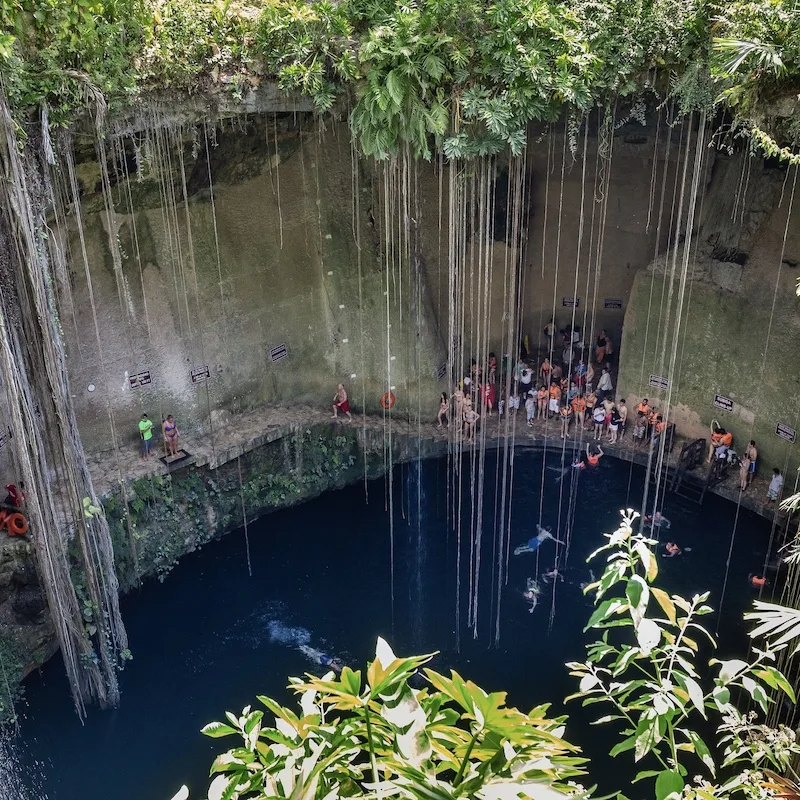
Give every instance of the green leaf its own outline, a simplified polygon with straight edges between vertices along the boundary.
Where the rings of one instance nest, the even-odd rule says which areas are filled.
[[[658,571],[658,567],[657,562],[647,544],[643,541],[637,541],[634,548],[640,558],[646,573],[647,581],[652,582],[657,577]]]
[[[694,747],[696,753],[710,771],[713,777],[716,773],[716,766],[710,752],[708,747],[698,733],[689,729],[684,729]]]
[[[631,614],[635,625],[639,625],[643,618],[649,599],[649,589],[644,579],[637,575],[633,575],[629,580],[626,585],[625,593],[630,605]]]
[[[636,736],[631,736],[626,739],[616,744],[610,751],[610,756],[614,757],[624,752],[631,750],[636,746],[637,738]]]
[[[699,684],[692,678],[688,676],[678,675],[676,677],[679,683],[683,685],[696,709],[706,718],[706,712],[704,704],[704,694]]]
[[[676,614],[676,609],[675,604],[667,593],[663,590],[655,587],[651,587],[651,592],[669,620],[674,625],[677,619]]]
[[[218,738],[238,733],[238,731],[232,727],[219,722],[212,722],[201,728],[201,733],[212,738]]]
[[[718,686],[712,691],[712,698],[718,710],[725,713],[727,707],[730,702],[730,692],[726,687]]]
[[[664,770],[658,774],[655,786],[656,800],[667,800],[670,798],[681,795],[684,787],[684,782],[679,773],[673,770]]]
[[[761,685],[751,678],[747,676],[743,676],[741,680],[743,686],[753,699],[762,709],[766,714],[769,701],[765,691]]]
[[[639,761],[652,750],[656,742],[657,720],[646,720],[644,729],[635,737],[635,761]]]
[[[613,598],[600,603],[597,607],[584,628],[584,633],[612,615],[626,609],[628,605],[618,598]]]
[[[724,685],[730,682],[741,673],[748,668],[748,664],[744,661],[740,659],[733,659],[725,661],[716,661],[711,663],[718,663],[721,665],[719,677],[720,682]]]
[[[783,691],[788,697],[792,703],[796,703],[796,699],[794,689],[782,673],[777,668],[770,666],[755,671],[754,675],[764,682],[773,689]]]
[[[661,773],[657,770],[645,770],[637,773],[635,777],[631,783],[635,783],[641,780],[659,775]]]

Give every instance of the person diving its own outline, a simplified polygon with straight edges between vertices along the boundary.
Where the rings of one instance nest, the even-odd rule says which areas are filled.
[[[543,542],[549,539],[559,544],[566,544],[553,536],[550,529],[537,524],[537,535],[518,547],[514,551],[514,555],[519,555],[523,553],[535,552]]]

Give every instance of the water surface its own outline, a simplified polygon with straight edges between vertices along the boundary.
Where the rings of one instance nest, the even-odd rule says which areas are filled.
[[[269,515],[248,527],[252,575],[248,575],[244,533],[236,532],[183,559],[164,583],[150,582],[123,600],[122,609],[135,658],[120,676],[123,703],[117,711],[91,711],[84,726],[76,719],[58,657],[28,679],[19,735],[1,745],[0,800],[168,800],[184,781],[195,798],[204,796],[209,765],[226,740],[207,740],[198,731],[207,722],[254,701],[257,692],[287,700],[286,677],[313,668],[298,646],[305,643],[359,665],[373,654],[376,636],[383,635],[399,654],[440,651],[434,666],[441,670],[453,668],[491,690],[507,690],[510,703],[525,709],[542,702],[553,702],[553,713],[570,713],[567,736],[595,759],[591,778],[612,789],[625,770],[603,757],[611,745],[587,723],[600,712],[559,701],[576,688],[563,663],[584,657],[582,629],[592,607],[577,585],[589,575],[584,559],[619,522],[619,509],[641,503],[644,469],[605,457],[596,470],[558,483],[559,456],[524,452],[516,454],[513,479],[512,547],[530,538],[539,520],[570,540],[567,582],[546,587],[533,614],[521,594],[527,577],[537,577],[552,565],[557,548],[546,542],[538,555],[511,556],[507,586],[502,587],[500,645],[494,648],[493,556],[495,552],[496,487],[503,484],[493,456],[487,455],[484,482],[482,567],[479,586],[478,639],[466,628],[470,538],[477,534],[477,508],[471,504],[469,460],[465,460],[461,499],[462,609],[458,651],[455,620],[457,532],[449,522],[459,498],[447,476],[454,466],[445,459],[396,468],[393,488],[394,600],[386,482],[371,481],[367,500],[363,485],[332,492],[301,506]],[[668,497],[662,511],[673,522],[669,537],[691,551],[676,559],[661,559],[664,588],[685,594],[708,589],[718,607],[736,512],[735,506],[709,494],[701,510]],[[744,653],[742,613],[753,597],[745,579],[764,562],[770,523],[743,509],[738,516],[721,624],[722,654]]]

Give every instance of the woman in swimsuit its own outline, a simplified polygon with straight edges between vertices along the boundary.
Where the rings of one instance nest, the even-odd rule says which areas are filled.
[[[472,407],[472,403],[465,403],[465,408],[463,416],[464,425],[465,441],[472,442],[475,438],[475,429],[477,421],[480,419],[480,415]]]
[[[441,392],[440,405],[437,417],[437,428],[442,428],[442,420],[443,418],[449,427],[449,401],[446,392]]]
[[[168,415],[166,419],[162,423],[162,431],[168,451],[168,455],[175,456],[177,455],[179,435],[176,424],[172,415]]]

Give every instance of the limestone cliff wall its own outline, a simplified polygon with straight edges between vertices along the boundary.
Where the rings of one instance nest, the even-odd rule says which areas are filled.
[[[677,317],[678,277],[669,281],[670,260],[664,255],[636,275],[625,321],[618,391],[630,401],[646,396],[662,407],[668,394],[650,385],[650,375],[662,375],[671,381],[671,417],[683,434],[708,437],[712,418],[733,432],[739,452],[752,437],[760,450],[762,475],[776,467],[787,472],[787,486],[792,487],[800,453],[797,446],[776,435],[778,423],[800,430],[800,303],[795,293],[800,257],[800,205],[792,202],[794,173],[756,159],[718,158],[705,190],[701,225],[690,244],[691,254],[683,317],[678,331]],[[717,394],[733,400],[733,411],[722,410],[713,404]],[[668,375],[669,355],[675,342],[678,348],[675,375]]]
[[[111,232],[102,196],[99,166],[92,142],[78,142],[76,170],[81,183],[86,265],[73,212],[65,225],[72,266],[71,285],[62,287],[62,325],[68,345],[70,377],[82,436],[89,451],[112,449],[111,416],[120,447],[136,446],[138,416],[147,412],[157,425],[166,414],[174,414],[181,427],[209,437],[238,413],[260,405],[329,404],[339,381],[345,382],[354,405],[374,412],[391,384],[398,399],[397,413],[410,414],[421,402],[435,405],[438,367],[445,357],[427,308],[428,291],[413,292],[388,270],[371,219],[373,176],[353,160],[346,126],[321,127],[302,114],[261,114],[222,124],[210,132],[201,127],[174,128],[108,146],[115,215]],[[149,371],[151,383],[132,390],[129,377]],[[194,384],[191,372],[209,366],[210,379]],[[270,353],[285,346],[286,357],[273,361]]]

